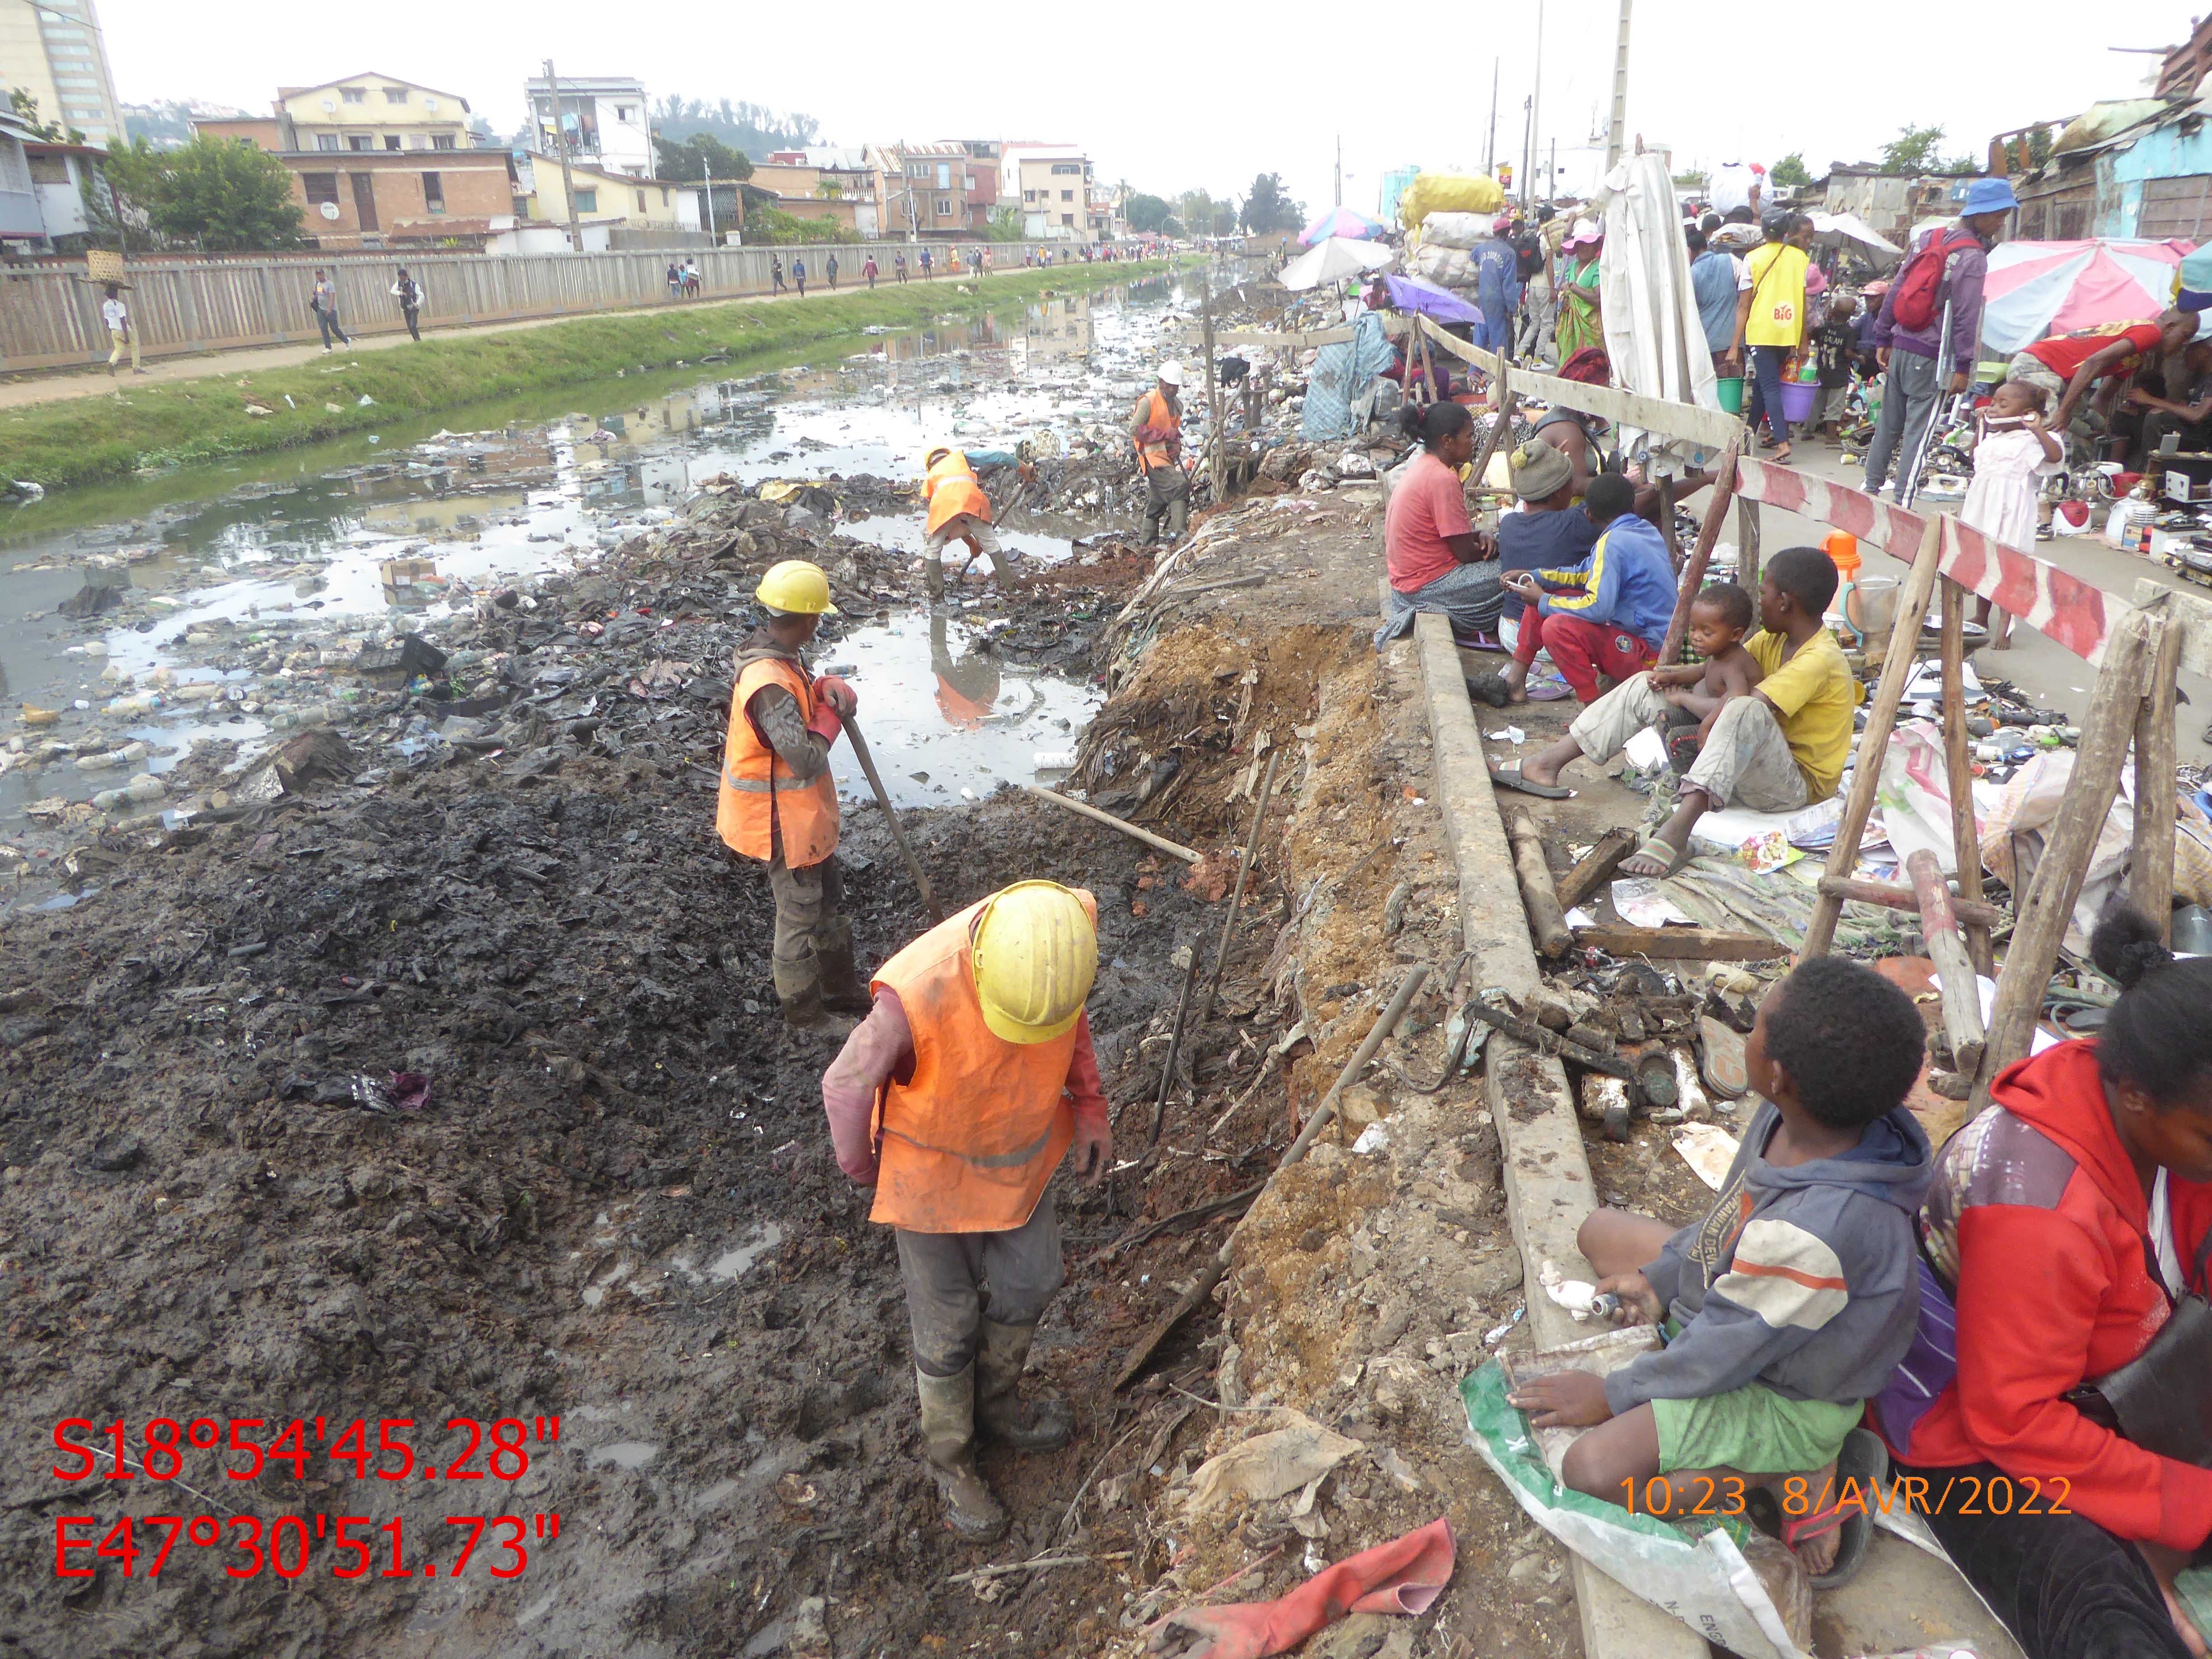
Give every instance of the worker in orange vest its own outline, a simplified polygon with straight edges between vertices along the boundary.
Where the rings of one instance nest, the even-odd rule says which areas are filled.
[[[922,493],[927,509],[925,550],[928,596],[934,601],[945,597],[944,556],[945,548],[955,540],[964,542],[969,552],[955,580],[963,579],[978,555],[990,554],[996,572],[1004,556],[992,520],[992,506],[964,453],[940,444],[927,453]]]
[[[1046,1185],[1072,1146],[1076,1172],[1094,1185],[1112,1168],[1112,1137],[1085,1007],[1097,963],[1096,902],[1090,893],[1036,879],[1017,883],[948,918],[887,961],[873,979],[874,1006],[823,1077],[823,1098],[837,1163],[855,1182],[876,1188],[871,1219],[894,1227],[910,1318],[925,1452],[952,1530],[968,1541],[991,1542],[1005,1533],[1007,1516],[975,1466],[974,1443],[979,1429],[1018,1451],[1052,1449],[1069,1439],[1073,1418],[1064,1401],[1024,1401],[1017,1391],[1039,1317],[1064,1279],[1059,1226]]]
[[[739,646],[716,817],[717,832],[733,853],[766,864],[776,912],[771,963],[775,990],[787,1024],[841,1036],[870,1003],[857,975],[850,922],[842,915],[842,882],[835,855],[839,838],[839,807],[828,752],[857,701],[849,685],[838,676],[810,676],[801,653],[826,615],[836,615],[825,573],[815,564],[791,559],[769,568],[756,590],[768,620]]]
[[[1156,544],[1164,517],[1171,527],[1170,546],[1181,542],[1188,528],[1189,482],[1182,465],[1180,388],[1184,378],[1181,363],[1171,360],[1163,362],[1157,373],[1157,387],[1137,400],[1131,424],[1131,434],[1147,489],[1144,546]]]

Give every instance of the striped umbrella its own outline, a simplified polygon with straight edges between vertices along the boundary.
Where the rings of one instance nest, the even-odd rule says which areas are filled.
[[[2015,241],[2001,244],[1990,253],[1981,333],[1984,349],[1988,355],[2009,356],[2044,337],[2102,324],[2152,319],[2173,307],[2177,270],[2195,245],[2187,240]]]

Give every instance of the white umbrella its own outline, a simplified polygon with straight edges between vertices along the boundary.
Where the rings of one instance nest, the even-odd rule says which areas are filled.
[[[1824,242],[1832,240],[1848,240],[1885,256],[1896,256],[1904,251],[1873,229],[1856,216],[1850,213],[1828,214],[1817,212],[1810,215],[1817,237]]]
[[[1370,242],[1332,236],[1322,241],[1307,252],[1285,264],[1277,279],[1285,288],[1294,290],[1308,289],[1348,276],[1357,276],[1389,264],[1395,257],[1392,249]]]

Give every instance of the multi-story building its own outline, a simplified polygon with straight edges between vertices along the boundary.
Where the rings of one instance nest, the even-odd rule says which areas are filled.
[[[834,222],[872,240],[885,232],[882,204],[883,179],[877,157],[866,147],[814,147],[771,152],[765,161],[756,163],[749,184],[755,188],[775,192],[779,210],[798,217]]]
[[[617,227],[642,231],[699,231],[702,228],[700,191],[696,186],[616,171],[611,166],[590,164],[572,159],[568,171],[574,190],[576,218],[586,236],[587,251],[605,245],[591,234],[593,227]],[[516,158],[514,211],[520,218],[564,226],[570,217],[559,156],[530,152]]]
[[[649,107],[644,83],[633,77],[558,75],[559,106],[557,123],[552,84],[542,76],[526,81],[526,96],[530,107],[533,150],[558,154],[558,134],[566,133],[572,158],[582,158],[599,167],[637,177],[653,177],[658,169],[652,141]]]
[[[0,91],[23,90],[36,102],[39,120],[81,131],[88,142],[103,146],[123,142],[125,131],[94,0],[0,0]]]
[[[1018,204],[1023,218],[1023,234],[1031,240],[1097,240],[1104,234],[1093,228],[1091,200],[1093,167],[1083,150],[1073,145],[1023,142],[1002,146],[1001,198]]]
[[[979,165],[958,143],[898,143],[886,147],[885,207],[888,234],[952,240],[969,232],[969,196],[975,187],[973,175]]]
[[[383,75],[367,72],[317,86],[279,88],[270,118],[194,119],[193,132],[244,138],[275,153],[349,153],[468,150],[477,147],[467,126],[470,107],[465,98]]]
[[[1002,141],[992,140],[957,140],[968,155],[972,164],[969,173],[971,183],[967,196],[967,221],[969,230],[981,234],[988,231],[1000,204],[1000,173],[1005,146]]]

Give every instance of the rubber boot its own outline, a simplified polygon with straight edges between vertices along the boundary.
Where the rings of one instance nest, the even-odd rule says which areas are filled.
[[[974,1454],[975,1407],[975,1367],[972,1364],[953,1376],[940,1377],[916,1370],[925,1454],[939,1492],[947,1526],[962,1540],[977,1544],[994,1542],[1006,1533],[1009,1518],[975,1467]]]
[[[925,576],[927,597],[933,602],[941,602],[945,599],[946,588],[943,563],[940,557],[925,556]]]
[[[848,920],[837,916],[823,923],[816,931],[816,951],[819,969],[820,997],[823,1007],[836,1013],[866,1014],[873,1005],[868,985],[858,974],[851,927]]]
[[[841,1038],[850,1034],[858,1021],[830,1012],[823,1004],[820,958],[811,949],[805,957],[793,961],[772,960],[772,975],[778,1000],[787,1025],[796,1031]]]
[[[979,1427],[1005,1445],[1024,1452],[1049,1450],[1066,1444],[1072,1437],[1073,1414],[1066,1402],[1055,1397],[1026,1401],[1018,1390],[1035,1331],[1034,1325],[1001,1325],[986,1318],[981,1322],[975,1367],[977,1401],[975,1417]]]

